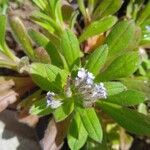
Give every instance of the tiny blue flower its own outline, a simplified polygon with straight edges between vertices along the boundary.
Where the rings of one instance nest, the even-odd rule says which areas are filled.
[[[53,109],[55,109],[61,106],[62,104],[62,102],[58,100],[56,100],[54,99],[55,93],[49,91],[47,94],[46,98],[47,100],[47,106],[49,106]]]
[[[79,93],[83,96],[84,100],[84,105],[86,106],[90,106],[94,103],[99,99],[106,99],[107,97],[107,95],[106,88],[105,88],[103,83],[95,84],[94,81],[95,78],[93,74],[89,72],[85,69],[83,68],[79,68],[79,70],[76,78],[75,79],[75,85]]]

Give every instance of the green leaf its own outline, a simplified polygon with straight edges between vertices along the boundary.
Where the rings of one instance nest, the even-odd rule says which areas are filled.
[[[85,5],[83,0],[77,0],[77,2],[79,6],[79,8],[83,16],[86,18],[87,15]]]
[[[132,39],[133,39],[135,29],[135,25],[133,21],[121,21],[119,22],[115,25],[110,33],[106,39],[106,44],[108,44],[109,50],[109,57],[119,56],[127,47]]]
[[[50,31],[52,34],[55,30],[58,34],[62,32],[62,30],[58,23],[50,17],[47,15],[41,12],[36,11],[36,13],[35,11],[33,15],[32,16],[33,21],[34,20],[41,25],[44,25],[43,28],[44,26],[48,29],[46,30],[50,29],[49,33]]]
[[[73,14],[75,14],[79,11],[75,11],[72,7],[71,5],[66,5],[66,4],[62,6],[62,13],[64,22],[69,23],[70,20]]]
[[[61,67],[63,64],[63,58],[61,57],[63,57],[60,53],[56,48],[53,43],[49,41],[49,42],[45,47],[45,48],[47,51],[47,52],[49,55],[51,59],[51,64],[55,65],[59,67]]]
[[[105,87],[107,91],[107,95],[110,96],[115,95],[122,92],[127,90],[126,86],[119,82],[104,82],[104,87]]]
[[[134,133],[140,135],[150,136],[150,117],[137,112],[137,111],[127,108],[114,104],[102,101],[98,101],[97,104],[97,106],[100,106],[100,108],[113,118],[117,123],[129,131],[129,132]]]
[[[60,0],[54,0],[58,2],[56,2],[55,10],[55,14],[57,22],[60,23],[61,27],[64,28],[64,24],[63,20],[62,11],[61,6],[62,8],[62,1]]]
[[[42,88],[43,90],[50,91],[48,90],[56,91],[56,92],[60,91],[63,86],[64,86],[67,79],[67,72],[64,70],[62,70],[59,68],[50,64],[34,63],[32,65],[31,63],[30,69],[30,73],[32,77],[36,84]]]
[[[44,18],[45,19],[41,18],[39,18],[41,17],[36,15],[38,14],[33,13],[33,15],[31,17],[32,21],[33,21],[37,24],[41,26],[41,27],[45,29],[50,33],[54,33],[55,30],[51,23],[50,23]],[[43,20],[44,20],[44,21],[43,22]]]
[[[103,66],[106,60],[108,52],[108,48],[107,45],[103,45],[101,46],[95,50],[94,51],[89,57],[88,60],[87,64],[85,66],[86,69],[88,69],[88,71],[92,72],[95,76],[97,75]]]
[[[90,15],[92,14],[95,7],[97,3],[97,0],[88,0],[88,11]]]
[[[81,54],[78,40],[76,36],[75,37],[74,33],[69,30],[65,30],[62,35],[61,40],[61,49],[62,47],[61,52],[62,54],[65,58],[68,65],[70,69],[71,70],[75,64],[78,65],[80,64],[80,59],[79,59]]]
[[[68,141],[68,144],[71,150],[80,150],[83,146],[85,143],[87,139],[88,134],[87,133],[86,129],[84,127],[81,119],[79,113],[75,113],[74,117],[71,123],[67,137]]]
[[[141,40],[142,35],[141,28],[137,26],[136,25],[133,37],[133,40],[132,38],[127,48],[126,47],[126,51],[128,51],[136,49],[139,47],[139,44]]]
[[[0,22],[1,20],[0,27],[0,50],[2,51],[3,50],[2,47],[4,47],[5,43],[5,39],[6,25],[6,16],[4,15],[0,15]]]
[[[13,31],[17,39],[22,46],[24,51],[31,59],[32,60],[34,60],[35,59],[34,52],[33,50],[31,41],[24,26],[21,21],[18,17],[11,17],[10,20],[10,24]]]
[[[72,12],[71,17],[69,23],[69,28],[72,30],[74,30],[74,27],[76,23],[77,18],[79,14],[79,11],[73,11],[73,14]]]
[[[89,108],[85,109],[79,109],[79,114],[80,112],[81,119],[85,128],[87,132],[89,137],[98,142],[101,142],[103,137],[103,134],[101,125],[96,113],[94,109],[95,108]]]
[[[47,44],[48,44],[49,40],[46,36],[39,32],[32,29],[29,29],[28,32],[33,41],[39,46],[44,47],[44,49]]]
[[[108,97],[107,100],[109,102],[120,105],[126,106],[130,106],[139,104],[143,102],[144,102],[145,98],[145,97],[144,93],[143,93],[139,91],[132,90],[129,90],[122,92],[116,95]]]
[[[142,92],[145,93],[146,97],[146,100],[149,100],[150,98],[150,91],[149,93],[150,89],[150,83],[148,78],[143,76],[138,76],[140,77],[125,78],[121,79],[121,82],[126,86],[127,86],[128,89],[133,90],[137,90]]]
[[[65,119],[66,118],[73,112],[74,108],[74,100],[71,98],[69,98],[63,101],[65,102],[53,112],[54,117],[56,122],[59,122]]]
[[[138,52],[129,52],[125,54],[121,56],[120,56],[112,62],[113,63],[109,66],[108,67],[103,73],[99,75],[99,79],[103,81],[112,80],[120,78],[129,76],[131,75],[136,71],[140,64],[140,58]]]
[[[48,0],[50,12],[51,17],[55,20],[56,20],[56,11],[57,13],[56,9],[57,3],[61,1],[59,0]]]
[[[61,55],[56,48],[52,42],[50,42],[48,38],[41,33],[33,30],[34,29],[32,29],[28,31],[29,33],[29,34],[34,42],[45,49],[49,55],[51,59],[51,64],[55,65],[59,67],[61,67],[63,63],[63,61]]]
[[[94,36],[107,31],[109,29],[117,22],[117,18],[114,16],[109,16],[107,17],[100,19],[102,20],[95,21],[90,24],[85,28],[83,32],[79,38],[80,43],[84,41],[85,40],[86,40],[90,37]]]
[[[145,25],[142,30],[142,38],[140,42],[140,45],[149,45],[150,41],[150,32],[146,27]]]
[[[98,18],[106,16],[113,14],[118,11],[122,4],[122,0],[114,0],[116,1],[112,0],[102,0],[100,3],[100,4],[97,8],[94,13],[94,18]]]
[[[7,19],[5,15],[0,15],[0,52],[1,52],[5,55],[12,60],[13,60],[12,65],[13,67],[14,63],[16,67],[16,64],[15,63],[19,61],[19,57],[18,59],[13,53],[13,52],[10,51],[5,41],[5,37],[6,27]],[[2,59],[1,61],[1,65],[5,66],[5,63]],[[8,63],[9,62],[6,62],[6,67]]]
[[[47,105],[46,99],[44,98],[40,100],[34,102],[31,107],[29,112],[31,113],[29,114],[42,116],[49,115],[51,113],[52,113],[53,110],[49,107]]]
[[[46,5],[47,3],[43,0],[32,0],[40,9],[44,11],[46,9]]]
[[[150,8],[150,2],[148,2],[145,6],[145,7],[142,12],[141,11],[137,20],[137,22],[140,26],[142,24],[146,21],[148,21],[146,20],[150,18],[150,10],[149,12]]]

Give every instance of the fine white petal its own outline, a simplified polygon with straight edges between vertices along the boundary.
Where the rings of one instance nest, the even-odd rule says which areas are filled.
[[[93,74],[89,72],[87,73],[88,77],[88,78],[93,79],[95,78]]]
[[[55,93],[54,92],[50,92],[50,90],[47,94],[47,96],[55,96]]]
[[[91,79],[87,79],[86,82],[87,84],[92,85],[93,84],[93,80]]]
[[[55,109],[61,106],[62,104],[63,103],[57,100],[55,100],[51,102],[50,107],[53,109]]]
[[[76,79],[75,77],[75,82],[74,82],[76,87],[78,91],[83,97],[84,101],[83,99],[83,105],[86,106],[92,106],[97,100],[102,99],[106,99],[107,97],[107,92],[105,87],[103,83],[101,83],[95,84],[94,81],[94,77],[95,79],[94,75],[83,68],[80,68],[78,72]]]
[[[47,106],[49,106],[53,109],[55,109],[61,106],[62,104],[62,102],[58,100],[55,100],[55,96],[54,98],[55,94],[55,93],[49,91],[47,94],[46,98],[47,100]]]
[[[78,76],[77,74],[78,78],[84,79],[87,75],[86,70],[84,68],[80,68],[78,72]]]

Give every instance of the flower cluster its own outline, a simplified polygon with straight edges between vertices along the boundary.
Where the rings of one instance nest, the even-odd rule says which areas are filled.
[[[99,84],[94,83],[94,77],[95,79],[94,75],[83,68],[80,68],[78,72],[77,77],[75,79],[75,85],[78,90],[78,91],[83,97],[85,101],[83,103],[85,107],[88,107],[93,105],[93,103],[94,103],[99,99],[106,99],[107,97],[107,95],[106,88],[105,88],[103,83],[99,83]]]
[[[77,76],[74,81],[75,86],[78,91],[83,97],[84,101],[83,100],[83,104],[85,107],[89,107],[93,105],[97,100],[102,99],[106,99],[107,97],[107,93],[103,83],[99,83],[99,84],[94,83],[94,79],[95,79],[94,75],[83,68],[79,68],[79,70]],[[61,106],[62,104],[63,103],[59,100],[56,100],[56,96],[55,93],[51,92],[48,92],[47,95],[47,106],[49,106],[53,109],[55,109]]]
[[[53,109],[55,109],[61,106],[62,104],[62,102],[58,100],[55,100],[54,95],[55,97],[55,93],[51,92],[48,92],[46,97],[47,101],[47,106],[49,106]]]

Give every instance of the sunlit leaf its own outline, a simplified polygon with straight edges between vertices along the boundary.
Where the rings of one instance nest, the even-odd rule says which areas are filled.
[[[119,124],[130,132],[133,133],[141,135],[145,135],[150,136],[150,117],[137,112],[137,111],[127,108],[114,104],[107,102],[98,101],[97,103],[97,107],[98,106],[110,116]]]

